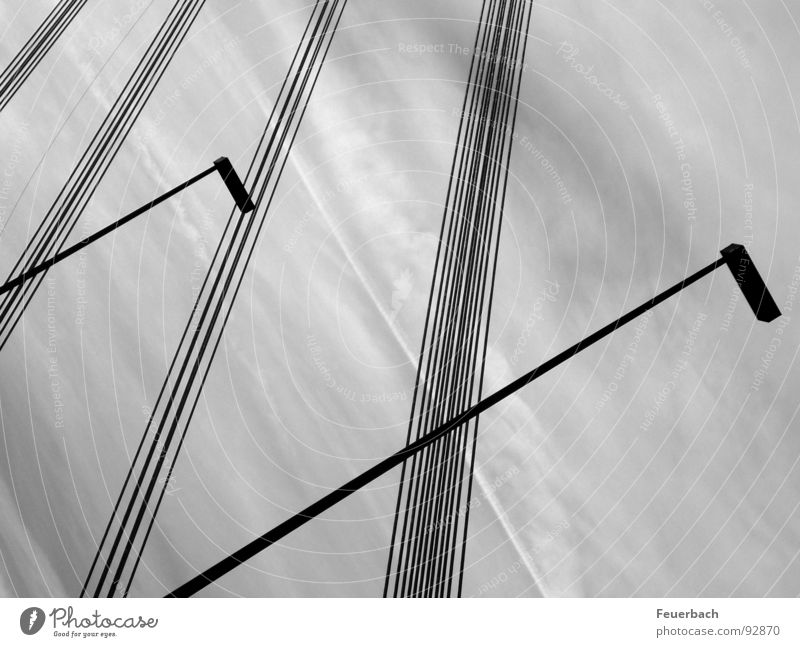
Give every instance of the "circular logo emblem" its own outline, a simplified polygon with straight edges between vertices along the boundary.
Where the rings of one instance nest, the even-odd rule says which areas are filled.
[[[36,607],[31,607],[22,612],[20,619],[20,627],[23,633],[27,635],[32,635],[37,633],[43,626],[45,619],[44,611],[40,608]]]

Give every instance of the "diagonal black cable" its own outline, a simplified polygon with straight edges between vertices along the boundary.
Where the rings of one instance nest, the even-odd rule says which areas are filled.
[[[270,191],[264,212],[258,219],[256,213],[244,223],[241,218],[237,221],[228,242],[221,240],[215,259],[226,244],[220,268],[211,267],[203,284],[211,288],[202,290],[194,310],[202,309],[202,313],[186,349],[184,345],[192,320],[187,326],[159,398],[167,408],[163,416],[155,410],[142,441],[147,438],[150,428],[160,418],[156,434],[159,438],[167,421],[171,421],[162,441],[155,439],[130,500],[128,508],[142,491],[154,449],[160,441],[162,447],[132,526],[128,529],[125,522],[119,529],[114,543],[117,547],[124,535],[126,539],[107,593],[112,595],[120,583],[145,514],[149,514],[149,519],[131,571],[126,577],[125,595],[128,590],[163,497],[166,481],[157,477],[168,463],[168,475],[172,472],[209,369],[253,251],[255,243],[274,195],[276,185],[285,165],[308,101],[318,78],[321,62],[326,56],[346,2],[339,0],[335,2],[318,2],[310,20],[317,18],[313,38],[304,52],[298,71],[294,74],[287,101],[276,103],[281,109],[250,193],[257,192],[256,211],[263,207],[266,193]],[[149,502],[157,482],[164,483],[153,507]],[[184,358],[177,379],[172,381],[171,376],[182,354]],[[123,490],[114,509],[118,508],[126,494]],[[168,384],[171,390],[168,399],[163,397]],[[255,236],[250,236],[257,221]],[[95,595],[99,594],[101,587],[95,587]],[[329,29],[335,16],[335,27]],[[167,464],[168,452],[173,455]],[[317,7],[323,8],[317,17]]]
[[[200,370],[200,360],[205,354],[212,337],[213,330],[220,316],[223,305],[223,301],[232,282],[233,278],[233,273],[231,273],[226,280],[224,290],[212,317],[209,326],[210,331],[204,340],[200,350],[200,355],[194,365],[189,383],[193,385]],[[207,373],[210,368],[214,352],[208,359],[193,402],[190,408],[190,412],[187,420],[182,423],[183,429],[179,440],[178,445],[168,469],[168,475],[171,475],[181,448],[184,437],[198,400],[199,394],[202,389]],[[152,527],[161,502],[169,476],[163,480],[163,486],[156,505],[152,510],[147,510],[150,514],[150,519],[142,546],[142,550]],[[233,264],[234,268],[239,267],[241,256],[245,248],[245,244],[249,239],[249,235],[253,221],[249,221],[247,227],[246,234],[243,238],[242,243],[237,251]],[[183,407],[189,402],[189,390],[187,389],[182,400],[180,410],[175,417],[175,422],[172,429],[176,431],[179,424],[179,418],[183,411]],[[123,560],[126,560],[133,546],[131,541],[130,545],[123,554]],[[280,150],[283,146],[287,131],[284,132],[277,148]],[[326,24],[323,31],[327,33],[330,20],[333,14],[329,12]],[[308,74],[301,85],[302,91],[304,90],[308,80]],[[294,116],[299,98],[303,95],[299,95],[291,114]],[[161,470],[164,463],[160,461],[156,468],[157,472]],[[318,54],[322,41],[320,41],[316,48],[315,55]],[[226,316],[220,329],[219,334],[221,335],[222,330],[227,320]],[[243,278],[243,274],[241,274],[237,286],[236,292],[238,292],[238,286]],[[143,506],[139,514],[143,518],[145,509]],[[118,566],[118,574],[121,575],[123,565]],[[156,480],[150,481],[155,487]],[[129,579],[129,586],[132,579],[132,573]],[[141,557],[141,549],[137,554]],[[284,158],[283,165],[286,163],[286,158]],[[270,171],[270,176],[273,169],[271,166]],[[217,344],[218,344],[221,337],[218,337]],[[296,135],[297,129],[291,139]],[[230,314],[230,308],[227,313]]]
[[[81,592],[81,598],[85,595],[88,585],[101,554],[102,548],[106,541],[111,529],[113,521],[117,518],[123,495],[133,475],[133,466],[137,463],[143,449],[147,434],[147,429],[141,438],[121,489],[121,493],[116,502],[108,523],[105,529]],[[226,238],[238,211],[232,210],[221,235],[220,242],[217,246],[211,260],[210,267],[214,267],[223,249],[223,242]],[[269,124],[277,109],[289,78],[287,74],[278,92],[278,99],[274,105],[269,119],[256,146],[256,151],[260,150],[269,131]],[[169,383],[165,380],[160,389],[155,402],[154,411],[158,409]],[[182,347],[191,329],[191,320],[185,326],[177,347]],[[254,155],[249,165],[244,181],[247,182],[250,178],[259,156]],[[210,272],[205,275],[198,294],[204,294],[212,274]],[[179,357],[176,352],[167,371],[168,375],[172,374]],[[293,67],[299,52],[298,47],[290,65],[290,69]],[[310,20],[300,41],[304,40],[312,20]]]
[[[45,19],[29,38],[0,75],[0,112],[6,107],[19,89],[34,71],[40,62],[49,51],[85,5],[88,0],[61,0],[49,13]]]
[[[63,246],[123,142],[189,30],[205,0],[178,0],[175,4],[109,112],[65,184],[12,270],[9,279],[23,268],[29,269],[57,251]],[[10,335],[44,277],[42,276],[5,295],[0,303],[0,350],[6,344]]]
[[[38,274],[47,270],[56,264],[66,259],[109,234],[117,230],[124,225],[149,211],[154,207],[185,189],[201,179],[214,172],[216,168],[212,166],[199,174],[184,182],[139,208],[97,231],[40,264],[31,268],[20,275],[0,286],[0,295],[20,285]]]
[[[486,284],[485,268],[490,256],[490,247],[495,221],[494,198],[498,168],[496,161],[497,147],[505,144],[505,130],[498,128],[506,97],[505,90],[505,71],[507,67],[501,63],[497,78],[487,87],[491,109],[486,117],[488,127],[485,144],[479,154],[482,158],[478,186],[471,182],[469,202],[477,216],[474,234],[470,242],[473,252],[469,262],[479,269],[473,283],[468,288],[468,297],[462,306],[470,311],[467,320],[471,323],[460,336],[465,342],[459,358],[454,394],[450,401],[447,412],[438,422],[442,423],[472,403],[475,380],[474,376],[479,349],[477,335],[481,325]],[[454,435],[449,467],[447,487],[440,490],[439,497],[447,503],[438,525],[441,531],[442,539],[447,544],[451,526],[457,525],[460,513],[460,502],[463,483],[465,449],[467,438],[477,432],[477,419],[471,432],[469,425],[465,425],[461,434]],[[444,576],[450,576],[450,567],[444,554],[434,553],[431,558],[432,564],[436,566],[436,593],[440,594]],[[498,62],[506,61],[513,36],[507,24],[503,24],[504,37],[500,50],[494,53]],[[506,23],[517,13],[517,5],[513,3],[507,16]]]
[[[427,353],[423,342],[419,364],[421,368],[427,354],[426,374],[421,386],[422,393],[419,402],[419,414],[412,414],[412,423],[417,422],[417,439],[426,427],[431,405],[427,405],[428,398],[433,396],[437,377],[440,373],[440,362],[437,353],[440,346],[440,322],[450,290],[444,290],[444,285],[453,285],[450,270],[452,257],[449,253],[450,241],[455,235],[455,228],[459,226],[458,211],[452,207],[450,197],[459,193],[461,186],[457,179],[463,172],[464,164],[468,163],[470,146],[464,148],[457,143],[448,188],[443,225],[449,220],[447,239],[440,237],[440,244],[437,251],[437,263],[431,290],[431,301],[438,285],[437,305],[434,312],[431,339]],[[428,470],[430,465],[430,452],[426,449],[418,460],[415,455],[412,459],[412,469],[408,478],[409,488],[399,549],[398,570],[395,581],[394,594],[404,596],[406,592],[407,574],[412,562],[411,552],[414,548],[415,526],[419,503],[419,495],[422,485],[420,475]],[[482,69],[484,59],[472,57],[457,141],[462,141],[462,131],[466,132],[467,141],[471,143],[476,122],[465,119],[467,115],[474,113],[478,94],[473,92],[468,110],[466,101],[470,96],[469,90],[477,85],[473,73],[476,68],[474,61],[478,60],[478,69]],[[486,3],[483,5],[474,50],[478,49],[477,44],[483,30],[482,50],[486,48],[488,31],[480,29],[482,25],[492,20],[492,14],[486,14]],[[387,586],[391,571],[391,562],[387,574]],[[459,170],[457,176],[454,172],[457,162]],[[406,555],[405,563],[402,558],[405,549]],[[398,497],[398,503],[402,496],[402,491]],[[411,534],[407,538],[407,529]],[[464,131],[465,122],[468,128]]]
[[[469,408],[458,416],[425,435],[342,485],[283,522],[229,555],[168,594],[164,597],[185,597],[193,595],[267,548],[386,473],[429,445],[554,369],[600,340],[701,279],[726,263],[726,258],[719,258],[713,262],[566,349]]]
[[[47,217],[40,222],[12,271],[18,269],[25,261],[27,254],[37,256],[41,251],[42,239],[50,240],[64,216],[63,212],[71,207],[79,195],[78,189],[91,179],[90,174],[95,164],[98,153],[104,149],[111,132],[117,128],[121,111],[128,109],[131,97],[135,95],[141,83],[147,63],[160,55],[160,49],[169,34],[163,27],[173,20],[181,3],[176,3],[165,20],[155,38],[150,44],[100,125],[78,162],[72,170],[66,182],[61,188]]]
[[[467,312],[465,319],[470,324],[464,326],[457,337],[464,342],[457,357],[453,395],[444,414],[437,422],[441,424],[471,404],[474,390],[476,365],[479,351],[478,334],[481,324],[486,286],[486,266],[490,259],[491,238],[494,232],[496,181],[498,176],[497,153],[505,144],[505,128],[497,128],[505,107],[507,95],[506,65],[501,65],[497,80],[490,83],[487,89],[491,109],[485,118],[488,125],[484,149],[477,153],[481,159],[480,180],[471,180],[468,201],[476,215],[473,234],[470,241],[471,253],[468,263],[473,270],[474,277],[466,287],[462,306]],[[470,434],[469,425],[465,425],[458,433],[448,435],[452,440],[446,473],[438,491],[438,517],[436,527],[439,532],[429,550],[427,573],[422,585],[424,595],[441,595],[444,582],[451,574],[452,567],[448,562],[444,546],[449,544],[450,529],[458,523],[464,475],[464,461],[467,439]],[[498,62],[507,60],[512,34],[508,24],[503,24],[504,39],[501,49],[493,54]],[[516,6],[512,3],[509,17],[519,13]],[[473,426],[476,432],[477,420]]]
[[[206,301],[201,318],[189,347],[189,351],[176,379],[176,385],[173,389],[167,402],[167,408],[158,426],[142,469],[136,482],[134,491],[126,508],[119,530],[115,536],[94,593],[97,598],[109,574],[118,548],[124,540],[123,556],[119,560],[110,585],[108,596],[113,597],[128,555],[145,513],[148,509],[148,501],[156,485],[156,481],[175,432],[180,413],[188,395],[187,388],[177,404],[177,412],[172,418],[172,423],[167,431],[163,445],[159,446],[170,411],[175,401],[175,394],[185,375],[189,375],[188,382],[190,386],[200,360],[191,361],[191,353],[197,343],[198,333],[208,315],[212,301],[210,297]],[[148,469],[157,452],[156,467],[143,495],[143,501],[136,513],[132,530],[128,531],[126,527],[136,505],[136,495],[141,494]],[[212,288],[212,296],[216,292],[221,277],[233,251],[233,247],[228,247],[223,255],[220,270],[216,273]],[[238,218],[231,238],[235,239],[245,219]],[[271,150],[275,135],[274,130],[266,151]],[[279,120],[279,124],[287,108],[284,104]],[[199,295],[195,310],[200,305],[202,295]],[[216,309],[211,315],[212,320],[217,317]],[[157,418],[155,409],[151,422]],[[297,80],[295,77],[292,88]],[[225,242],[221,240],[220,246]],[[200,355],[202,358],[202,345]]]
[[[479,387],[479,395],[482,391],[489,327],[491,317],[497,267],[499,256],[499,245],[502,228],[505,198],[508,185],[508,169],[510,168],[511,146],[509,146],[505,164],[506,170],[499,202],[500,215],[496,240],[496,245],[487,313],[487,322],[485,330],[484,350]],[[532,8],[530,3],[526,3],[528,10],[524,33],[522,34],[523,44],[522,53],[519,59],[514,59],[519,65],[516,92],[514,97],[510,131],[515,132],[516,121],[518,112],[522,73],[527,51],[527,38],[530,31],[530,26],[532,15]],[[457,597],[461,597],[463,584],[463,577],[465,566],[467,534],[469,519],[470,507],[468,503],[465,512],[464,525],[457,592]],[[471,501],[473,476],[474,472],[477,441],[477,433],[473,438],[471,453],[470,476],[468,483],[467,502]],[[448,595],[450,590],[448,585]]]
[[[117,128],[115,109],[126,96],[124,91],[118,97],[114,107],[106,116],[103,124],[96,133],[78,165],[74,168],[69,180],[63,187],[45,219],[40,224],[35,235],[26,246],[26,250],[17,262],[15,269],[23,264],[32,246],[34,250],[29,262],[29,267],[44,258],[53,250],[52,242],[60,232],[63,232],[62,221],[75,213],[71,209],[76,199],[80,199],[84,186],[91,177],[92,164],[82,166],[84,161],[96,162],[98,149],[102,153],[102,149],[94,148],[94,143],[99,140],[105,148],[104,138],[109,132],[104,127],[109,124],[111,129]],[[2,317],[5,336],[4,344],[14,324],[13,313],[9,316],[10,309],[18,305],[25,295],[21,289],[5,299]],[[25,286],[29,291],[28,301],[41,280]],[[126,89],[135,78],[135,73],[126,85]],[[64,194],[68,195],[66,201],[62,202],[61,198]],[[147,56],[141,60],[137,70],[141,67]],[[84,208],[88,198],[79,208]],[[154,41],[148,51],[153,49]],[[17,311],[17,318],[22,313]],[[26,303],[21,307],[24,311]]]
[[[481,166],[481,176],[477,199],[475,197],[475,180],[471,179],[468,199],[469,207],[480,216],[475,222],[483,225],[482,242],[486,246],[493,231],[494,218],[488,206],[494,195],[487,201],[487,192],[494,193],[492,186],[497,170],[494,157],[497,134],[503,135],[505,131],[497,129],[499,100],[505,99],[503,79],[506,66],[501,64],[507,60],[512,26],[508,24],[513,17],[513,12],[507,14],[501,28],[505,30],[505,35],[501,48],[491,51],[492,60],[501,62],[499,79],[487,84],[484,101],[490,100],[491,111],[488,115],[484,109],[479,118],[488,122],[487,140],[481,145],[487,149],[478,152],[484,156]],[[434,527],[446,536],[450,533],[450,526],[458,525],[461,512],[460,500],[463,483],[464,462],[467,436],[476,433],[476,429],[465,428],[462,433],[454,435],[448,463],[446,488],[438,493],[440,510],[442,497],[448,497],[444,513],[440,515]],[[485,273],[482,269],[478,280],[478,290],[462,307],[471,308],[470,300],[478,297],[477,310],[470,314],[471,325],[459,334],[460,338],[467,334],[467,344],[459,351],[457,362],[465,364],[457,369],[450,405],[451,409],[459,396],[466,406],[471,400],[474,383],[474,370],[477,348],[472,342],[475,333],[480,326],[483,309],[483,295],[485,291]],[[438,555],[430,554],[431,568],[436,562],[436,570],[441,574],[445,566],[449,572],[453,565],[446,565]],[[477,262],[484,265],[481,259],[487,259],[483,253]],[[473,256],[469,263],[476,262]],[[467,286],[467,290],[477,289]],[[455,479],[455,487],[450,486]],[[486,220],[487,212],[491,217]],[[440,538],[434,537],[435,542]]]
[[[482,384],[492,302],[486,303],[487,286],[493,289],[495,276],[489,276],[489,264],[493,256],[496,267],[502,217],[502,206],[497,197],[501,177],[508,178],[508,167],[502,160],[507,146],[510,153],[513,128],[509,129],[508,120],[513,82],[512,63],[517,65],[522,24],[527,3],[521,2],[516,13],[504,27],[509,37],[498,59],[501,67],[499,82],[495,88],[495,110],[490,118],[492,143],[488,152],[491,167],[488,172],[488,189],[479,195],[477,209],[491,214],[482,239],[485,250],[482,261],[476,326],[472,328],[474,346],[470,351],[469,383],[461,401],[461,410],[482,396]],[[453,512],[445,518],[445,527],[449,544],[448,553],[443,556],[442,574],[439,580],[439,594],[450,595],[457,542],[457,531],[461,514],[461,499],[464,482],[468,483],[462,533],[466,536],[468,524],[466,513],[471,503],[472,468],[464,478],[465,465],[468,449],[467,442],[469,434],[465,434],[459,451],[457,488],[454,493]],[[473,461],[479,421],[476,416],[471,432]],[[493,255],[490,250],[493,236],[495,241]],[[484,340],[478,341],[482,327]],[[462,561],[464,556],[464,545],[462,545]],[[450,415],[456,415],[457,410],[453,410]]]
[[[444,527],[443,520],[451,519],[454,515],[442,514],[442,495],[448,493],[440,489],[436,495],[436,502],[432,514],[430,510],[430,499],[428,502],[428,510],[423,518],[422,526],[427,530],[432,530],[432,533],[425,532],[422,539],[422,549],[425,550],[425,544],[435,545],[440,542],[439,536],[440,530]],[[464,362],[464,349],[461,348],[455,359],[445,367],[445,372],[450,373],[455,370],[454,377],[445,378],[445,383],[450,386],[450,392],[445,400],[445,405],[453,406],[454,398],[458,396],[459,390],[464,388],[464,385],[460,384],[464,366],[460,365]],[[446,488],[451,490],[450,483],[452,483],[454,470],[460,465],[453,463],[454,454],[452,449],[453,443],[451,442],[448,447],[444,449],[445,456],[441,459],[445,461],[445,467],[444,474],[439,466],[434,467],[432,478],[436,479],[438,474],[439,483],[442,483],[442,478],[446,478]],[[501,64],[507,57],[508,46],[509,40],[507,33],[501,51],[495,45],[491,51],[490,56],[495,62],[500,61]],[[484,100],[484,108],[479,119],[472,110],[473,120],[485,126],[486,114],[487,107]],[[450,324],[449,335],[457,334],[456,331],[465,330],[464,325],[457,322]],[[426,561],[429,562],[428,566],[431,566],[433,561],[438,561],[438,558],[432,558],[429,548],[426,554]],[[447,356],[451,353],[450,346],[452,342],[447,341],[445,347],[445,355]],[[495,114],[497,109],[492,109],[492,114],[487,118],[491,122],[496,121]],[[458,297],[462,299],[461,306],[470,304],[467,302],[463,302],[463,297]],[[474,255],[468,262],[469,263],[474,263]],[[467,354],[471,353],[474,355],[474,350],[467,350]],[[452,508],[452,504],[448,504],[447,512]],[[430,483],[428,483],[428,494],[430,491]],[[485,211],[478,205],[480,212]],[[470,203],[470,208],[474,208],[474,204]],[[429,533],[433,538],[429,541]],[[458,451],[463,455],[463,449]],[[427,577],[430,578],[430,568]],[[488,226],[488,223],[484,223],[484,227]],[[467,290],[474,289],[467,286]],[[474,185],[474,180],[469,181]],[[460,477],[457,483],[461,483]],[[475,202],[471,197],[470,201]],[[483,84],[491,86],[493,84]],[[491,91],[496,91],[493,87]],[[461,210],[456,210],[457,214]],[[463,472],[463,462],[461,468]],[[428,480],[432,477],[428,475]],[[456,448],[459,442],[456,442]],[[439,462],[438,456],[436,461]],[[485,131],[484,127],[481,131]],[[412,508],[412,516],[414,511]],[[413,482],[411,486],[413,489]],[[430,521],[432,517],[433,522]]]
[[[448,406],[458,391],[457,381],[464,349],[463,344],[456,348],[455,343],[463,341],[462,335],[468,330],[469,313],[468,302],[474,282],[474,235],[478,231],[476,216],[480,215],[474,210],[474,193],[487,158],[482,157],[482,149],[490,121],[487,114],[492,98],[491,94],[493,66],[489,63],[489,74],[481,86],[481,105],[477,143],[470,151],[470,169],[468,177],[462,180],[463,206],[456,205],[454,211],[461,224],[461,235],[455,246],[455,280],[452,308],[445,320],[443,338],[440,350],[445,362],[441,383],[442,387],[436,399],[436,409],[429,425],[435,427],[445,415]],[[418,533],[416,563],[411,573],[411,590],[415,596],[424,592],[423,570],[435,561],[429,554],[428,546],[433,535],[437,535],[438,521],[434,511],[441,499],[441,490],[437,490],[437,472],[442,475],[450,471],[453,451],[464,429],[460,429],[436,444],[442,454],[440,464],[434,466],[433,474],[426,474],[427,487],[421,527],[425,530]],[[493,29],[494,39],[488,58],[489,62],[495,57],[501,30]],[[502,21],[502,12],[497,18]]]
[[[152,495],[157,483],[156,475],[160,473],[165,462],[168,447],[179,425],[183,425],[183,431],[167,473],[171,474],[178,456],[189,421],[181,422],[180,417],[190,398],[190,387],[184,392],[170,428],[166,443],[155,469],[150,485],[145,495],[145,504],[141,507],[133,526],[132,536],[137,532],[146,512],[150,515],[148,530],[145,534],[145,541],[148,536],[161,502],[168,477],[163,482],[163,486],[155,507],[151,511],[147,502]],[[194,362],[187,383],[191,387],[194,383],[200,370],[201,362],[211,340],[211,335],[222,310],[224,299],[232,282],[234,269],[227,277],[220,297],[209,322],[209,334],[206,335],[200,348],[198,358]],[[129,539],[123,552],[112,587],[112,594],[121,576],[128,557],[133,547],[133,542]],[[249,220],[241,244],[237,250],[232,263],[233,268],[237,268],[249,236],[253,221]],[[209,357],[200,385],[197,390],[198,397],[211,362]],[[276,149],[282,149],[288,130],[284,130]],[[329,13],[323,31],[327,32],[333,13]],[[299,94],[291,113],[294,118],[301,95]],[[301,85],[301,93],[305,89],[308,79],[308,74]],[[315,58],[323,42],[319,41],[315,51]],[[197,402],[196,397],[190,409],[192,415]],[[270,177],[274,168],[271,164],[269,173]],[[143,550],[144,543],[138,554]]]
[[[186,424],[184,425],[184,429],[183,433],[179,442],[178,448],[175,453],[175,455],[169,468],[168,475],[163,483],[169,482],[170,475],[171,475],[175,465],[175,461],[177,460],[177,456],[183,443],[183,438],[185,434],[188,427],[188,421],[193,417],[195,409],[197,405],[197,397],[192,405]],[[159,495],[157,503],[154,510],[152,511],[149,524],[143,540],[142,541],[142,548],[146,543],[151,531],[152,531],[153,525],[155,521],[156,514],[160,506],[164,496],[165,488],[162,488],[161,492]],[[128,584],[125,593],[126,596],[134,575],[137,569],[142,556],[142,551],[140,550],[137,554],[135,563],[133,568],[131,574],[128,579]],[[282,110],[281,115],[278,120],[279,125],[283,119],[283,115],[288,104],[278,101],[275,105],[273,111],[273,117],[275,111],[279,105],[283,106]],[[266,165],[267,157],[265,156],[262,161],[257,176],[258,178]],[[283,146],[283,142],[285,138],[285,130],[279,142],[277,144],[277,148],[279,149]],[[290,95],[297,81],[298,75],[294,75],[292,85],[289,90]],[[212,275],[212,273],[209,269],[209,271],[204,282],[204,287]],[[267,151],[271,149],[273,140],[276,132],[274,132],[271,140],[267,147]],[[271,176],[273,170],[274,164],[270,164],[270,167],[268,171],[268,177],[272,177]],[[210,366],[211,362],[209,361],[206,368],[206,372],[204,373],[202,383],[206,382],[205,381],[205,376]],[[295,60],[300,51],[300,47],[295,53],[295,57],[289,69],[291,70]],[[264,133],[261,139],[262,143],[268,131],[269,127],[269,122],[267,128],[265,128]],[[319,51],[319,45],[315,48],[315,53],[312,57],[312,60],[314,60]],[[222,271],[222,269],[214,275],[218,278],[215,282],[215,288]],[[304,89],[308,78],[307,73],[304,82],[301,84],[301,88]],[[312,42],[316,37],[316,26],[311,38]],[[219,338],[212,352],[212,357],[216,352],[216,348],[219,342]],[[258,158],[257,154],[253,159],[251,166],[255,164],[255,163]],[[228,248],[228,250],[225,256],[226,260],[229,255],[232,248]],[[179,356],[177,352],[173,360],[173,365],[177,360]],[[290,73],[287,73],[287,76],[284,80],[284,85],[290,77]],[[214,322],[216,322],[218,318],[218,314],[214,314],[213,317]],[[301,60],[300,67],[304,67],[305,54],[303,60]],[[312,13],[309,25],[313,22],[314,13]],[[263,197],[263,189],[259,196],[259,202]],[[292,116],[295,112],[294,107],[290,112]],[[198,391],[197,395],[199,396],[199,393],[202,388],[202,384]],[[227,315],[223,323],[223,328],[227,319]],[[305,65],[310,71],[311,66]],[[279,97],[283,91],[283,85]],[[181,346],[183,342],[183,338],[181,339]],[[226,282],[226,287],[230,283]],[[236,291],[238,294],[238,285]],[[205,344],[202,349],[205,350]],[[197,365],[199,367],[199,359]],[[305,32],[302,41],[305,37]],[[327,45],[330,46],[330,41]],[[320,24],[318,20],[317,25]],[[315,80],[314,85],[317,84]],[[250,253],[252,255],[252,248]],[[237,252],[237,259],[239,254]],[[198,305],[200,301],[198,298]],[[231,314],[229,310],[228,315]],[[164,386],[166,388],[166,381]],[[320,18],[323,14],[320,14]],[[306,50],[306,54],[309,52]],[[297,103],[295,102],[295,108]],[[248,257],[248,263],[249,261],[249,255]],[[188,324],[187,325],[187,331],[188,329]],[[270,121],[272,118],[270,116]],[[201,290],[202,295],[203,290]],[[326,51],[327,54],[327,48]],[[259,229],[260,232],[260,226]],[[248,231],[249,234],[249,228]],[[245,238],[246,241],[246,235]],[[212,264],[213,267],[213,261]]]

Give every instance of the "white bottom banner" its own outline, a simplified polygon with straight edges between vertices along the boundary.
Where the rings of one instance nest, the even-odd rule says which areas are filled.
[[[800,601],[793,599],[504,599],[478,600],[216,599],[167,600],[155,599],[104,600],[68,599],[0,599],[0,645],[78,645],[100,643],[118,645],[237,645],[252,644],[321,645],[336,644],[359,645],[459,644],[472,645],[710,645],[800,645]]]

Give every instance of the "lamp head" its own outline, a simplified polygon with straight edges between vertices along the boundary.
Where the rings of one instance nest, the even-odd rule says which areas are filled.
[[[247,191],[237,174],[231,163],[227,157],[221,157],[214,161],[214,165],[220,174],[236,204],[244,214],[256,208],[251,200]]]
[[[779,317],[781,313],[761,276],[752,261],[745,247],[740,244],[732,244],[721,250],[721,254],[739,286],[752,310],[759,321],[769,322]]]

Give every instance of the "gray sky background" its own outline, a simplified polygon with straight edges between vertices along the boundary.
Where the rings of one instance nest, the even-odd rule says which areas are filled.
[[[745,242],[785,315],[771,325],[756,322],[729,274],[722,269],[489,412],[481,420],[464,596],[800,595],[800,438],[798,420],[800,317],[791,299],[800,284],[800,116],[800,11],[788,2],[535,2],[510,173],[487,365],[487,394],[709,262],[730,242]],[[449,0],[349,1],[217,357],[131,594],[158,596],[399,447],[404,440],[441,215],[468,67],[480,3]],[[77,595],[125,473],[231,204],[220,182],[211,177],[50,273],[0,361],[0,515],[0,595]],[[225,156],[245,170],[312,5],[306,1],[207,3],[72,236],[77,240]],[[7,273],[171,4],[165,1],[90,2],[1,116],[0,271]],[[226,577],[207,595],[286,596],[381,595],[399,473],[395,471]],[[0,61],[7,62],[45,16],[53,2],[4,2],[0,8]],[[417,54],[413,44],[437,47]]]

